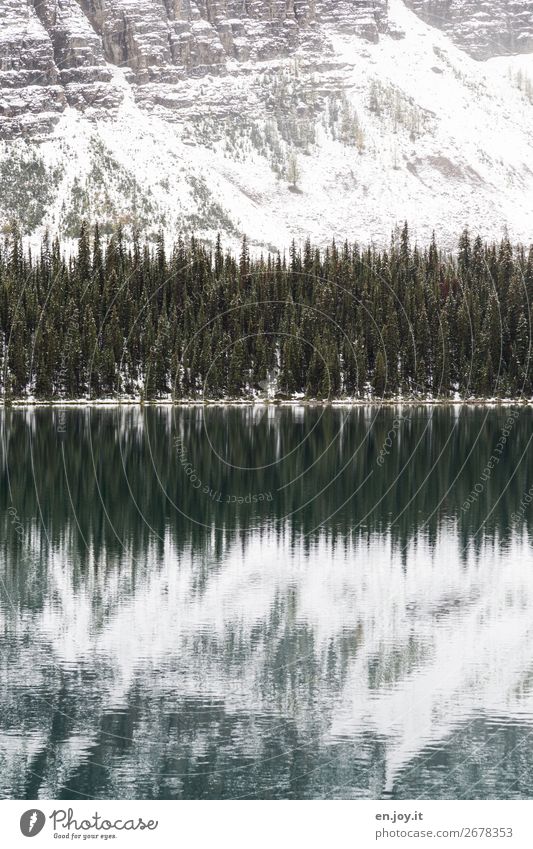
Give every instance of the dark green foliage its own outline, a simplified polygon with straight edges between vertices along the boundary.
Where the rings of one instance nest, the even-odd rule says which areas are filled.
[[[0,163],[0,189],[3,211],[8,219],[17,220],[25,232],[30,233],[41,225],[47,209],[53,203],[62,172],[60,168],[52,169],[48,167],[35,151],[28,146],[26,150],[15,152]]]
[[[333,244],[322,253],[307,241],[302,252],[293,242],[288,256],[254,257],[245,238],[238,256],[225,252],[219,238],[213,252],[192,238],[186,245],[180,237],[170,252],[160,234],[154,247],[126,240],[120,226],[109,240],[82,225],[76,254],[68,259],[45,237],[39,256],[24,254],[19,233],[11,233],[0,252],[0,391],[7,400],[21,397],[58,398],[138,396],[144,399],[249,397],[255,392],[277,392],[283,397],[303,394],[312,398],[430,397],[530,396],[533,390],[530,357],[531,324],[529,306],[533,298],[533,253],[508,243],[487,245],[463,233],[456,258],[441,253],[434,237],[426,251],[411,247],[407,225],[386,251]]]

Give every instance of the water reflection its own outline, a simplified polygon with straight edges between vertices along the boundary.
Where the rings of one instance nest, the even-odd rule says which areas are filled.
[[[510,414],[505,410],[407,409],[403,411],[349,410],[135,409],[93,411],[6,411],[1,418],[1,598],[0,791],[3,796],[66,798],[404,797],[517,798],[529,795],[533,763],[527,744],[533,728],[533,560],[531,554],[532,509],[515,513],[533,482],[527,450],[532,413],[521,409],[505,446],[505,454],[480,487],[480,476]]]

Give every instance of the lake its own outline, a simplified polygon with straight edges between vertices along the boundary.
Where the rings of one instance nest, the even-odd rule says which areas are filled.
[[[403,407],[399,408],[209,407],[4,410],[1,414],[0,595],[2,682],[0,694],[0,795],[5,798],[370,798],[529,798],[533,777],[533,469],[533,411],[528,408]]]

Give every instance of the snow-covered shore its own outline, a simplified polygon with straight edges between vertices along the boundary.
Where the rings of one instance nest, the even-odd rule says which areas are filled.
[[[484,407],[533,406],[533,398],[479,398],[475,397],[463,398],[409,398],[396,396],[389,398],[369,398],[361,399],[345,398],[325,399],[303,398],[262,400],[252,399],[169,399],[142,400],[138,398],[67,399],[39,400],[30,398],[26,399],[0,400],[0,409],[25,408],[102,408],[132,406],[151,407],[291,407],[299,406],[306,407],[328,406],[333,407],[380,407],[419,406],[430,407],[457,406],[466,407],[479,406]]]

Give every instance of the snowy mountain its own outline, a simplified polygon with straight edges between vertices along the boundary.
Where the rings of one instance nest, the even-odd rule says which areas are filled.
[[[494,56],[533,52],[533,0],[407,0],[407,5],[428,22],[444,31],[471,55],[479,59],[486,59]]]
[[[82,218],[97,219],[110,228],[117,220],[140,227],[148,235],[161,228],[173,238],[179,229],[211,240],[218,230],[233,242],[246,232],[257,247],[285,247],[293,237],[329,241],[332,236],[385,243],[395,225],[408,218],[420,240],[428,238],[433,228],[452,244],[465,225],[489,237],[508,229],[512,237],[530,240],[533,179],[533,56],[498,54],[531,49],[532,2],[449,0],[441,2],[386,0],[201,0],[28,0],[0,0],[0,222],[21,221],[25,232],[39,234],[47,226],[66,239],[76,234]],[[494,28],[509,34],[492,49]]]
[[[387,26],[387,0],[295,0],[254,0],[249,3],[242,0],[200,0],[97,0],[0,0],[0,58],[3,105],[2,136],[7,137],[19,133],[32,133],[48,128],[69,105],[82,111],[109,110],[121,101],[121,92],[113,78],[113,67],[127,68],[126,77],[141,104],[153,106],[161,99],[173,108],[190,99],[183,81],[190,77],[231,73],[230,59],[240,64],[292,56],[299,47],[320,55],[323,46],[321,27],[328,22],[351,34],[375,40]]]

